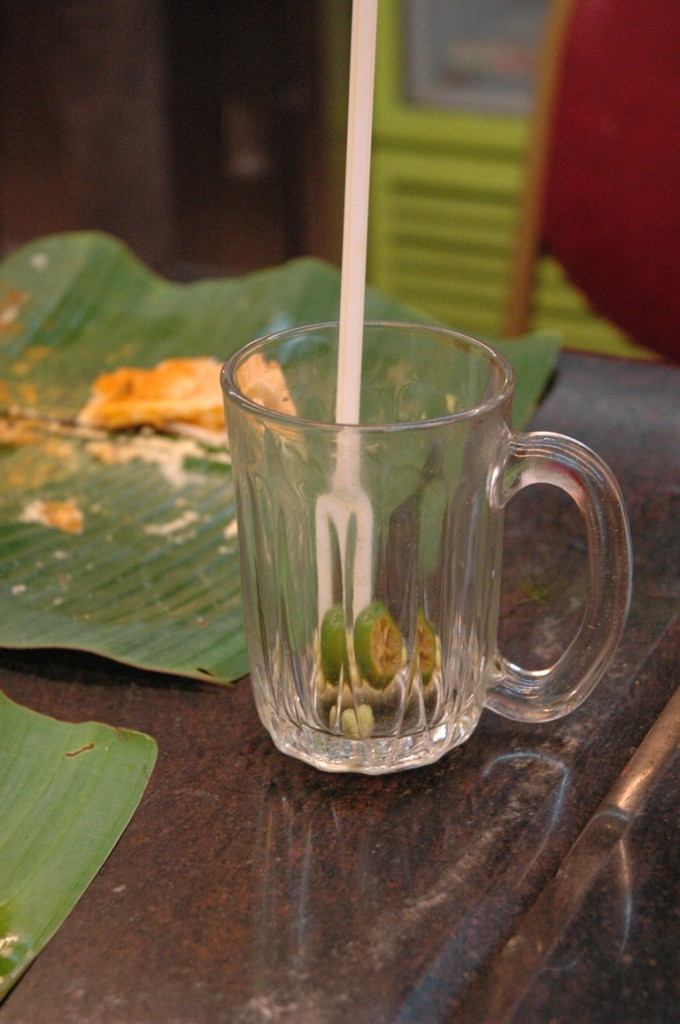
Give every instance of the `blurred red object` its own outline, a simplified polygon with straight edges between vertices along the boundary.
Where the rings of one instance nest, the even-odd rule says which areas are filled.
[[[680,7],[677,0],[555,0],[539,88],[533,161],[527,185],[533,194],[528,196],[518,255],[519,292],[511,300],[517,308],[510,314],[509,333],[518,333],[519,317],[527,315],[533,283],[521,280],[543,247],[559,261],[573,283],[585,294],[595,312],[607,318],[635,341],[671,359],[680,360]]]

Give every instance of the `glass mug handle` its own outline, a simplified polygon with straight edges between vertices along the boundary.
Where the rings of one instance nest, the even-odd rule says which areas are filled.
[[[558,433],[512,433],[506,460],[492,483],[492,497],[495,508],[503,508],[518,491],[533,484],[552,484],[571,495],[581,512],[587,537],[589,589],[583,619],[575,637],[554,665],[541,670],[528,670],[511,663],[499,654],[496,674],[487,693],[486,707],[509,719],[533,722],[557,719],[576,709],[592,691],[606,670],[622,633],[630,605],[632,563],[630,534],[626,512],[618,484],[610,469],[593,451],[575,440]]]

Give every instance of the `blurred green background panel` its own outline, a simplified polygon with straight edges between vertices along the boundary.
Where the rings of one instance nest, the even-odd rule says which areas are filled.
[[[524,185],[525,163],[531,139],[531,114],[535,84],[534,65],[540,44],[548,0],[512,0],[500,5],[489,0],[380,0],[374,120],[374,146],[368,274],[371,283],[407,303],[470,333],[502,333]],[[649,356],[606,321],[591,313],[582,295],[570,285],[557,264],[546,256],[539,265],[532,307],[531,330],[559,333],[565,347],[634,357]],[[349,19],[334,21],[338,31],[348,31]],[[339,103],[332,113],[336,120],[342,116]],[[335,45],[336,60],[343,48]],[[335,0],[336,12],[343,0]]]

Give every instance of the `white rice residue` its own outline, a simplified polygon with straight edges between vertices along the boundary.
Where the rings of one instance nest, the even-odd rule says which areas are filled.
[[[172,535],[192,525],[199,519],[199,515],[194,511],[189,509],[173,520],[160,524],[150,524],[144,528],[144,532],[149,535],[163,537]]]
[[[122,465],[136,460],[157,466],[165,479],[174,489],[180,489],[193,479],[200,478],[199,474],[185,469],[185,460],[190,459],[208,459],[212,462],[226,465],[230,464],[228,451],[208,451],[193,439],[164,438],[164,437],[143,434],[128,441],[116,442],[109,440],[92,442],[87,446],[89,453],[107,465]]]

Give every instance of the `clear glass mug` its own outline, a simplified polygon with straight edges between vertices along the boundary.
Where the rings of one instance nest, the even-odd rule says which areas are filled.
[[[245,625],[254,695],[260,718],[279,749],[324,770],[379,774],[431,763],[472,735],[485,706],[511,719],[534,722],[559,718],[577,708],[597,684],[612,657],[627,617],[631,585],[630,535],[621,494],[612,473],[597,455],[575,440],[557,434],[514,432],[510,420],[515,374],[507,361],[487,345],[442,328],[398,323],[365,324],[360,425],[335,424],[337,324],[312,325],[279,332],[246,345],[223,366],[222,379],[236,493]],[[538,483],[553,484],[569,493],[582,512],[589,552],[589,590],[581,626],[569,647],[552,667],[533,672],[509,663],[498,650],[497,636],[504,506],[521,488]]]

